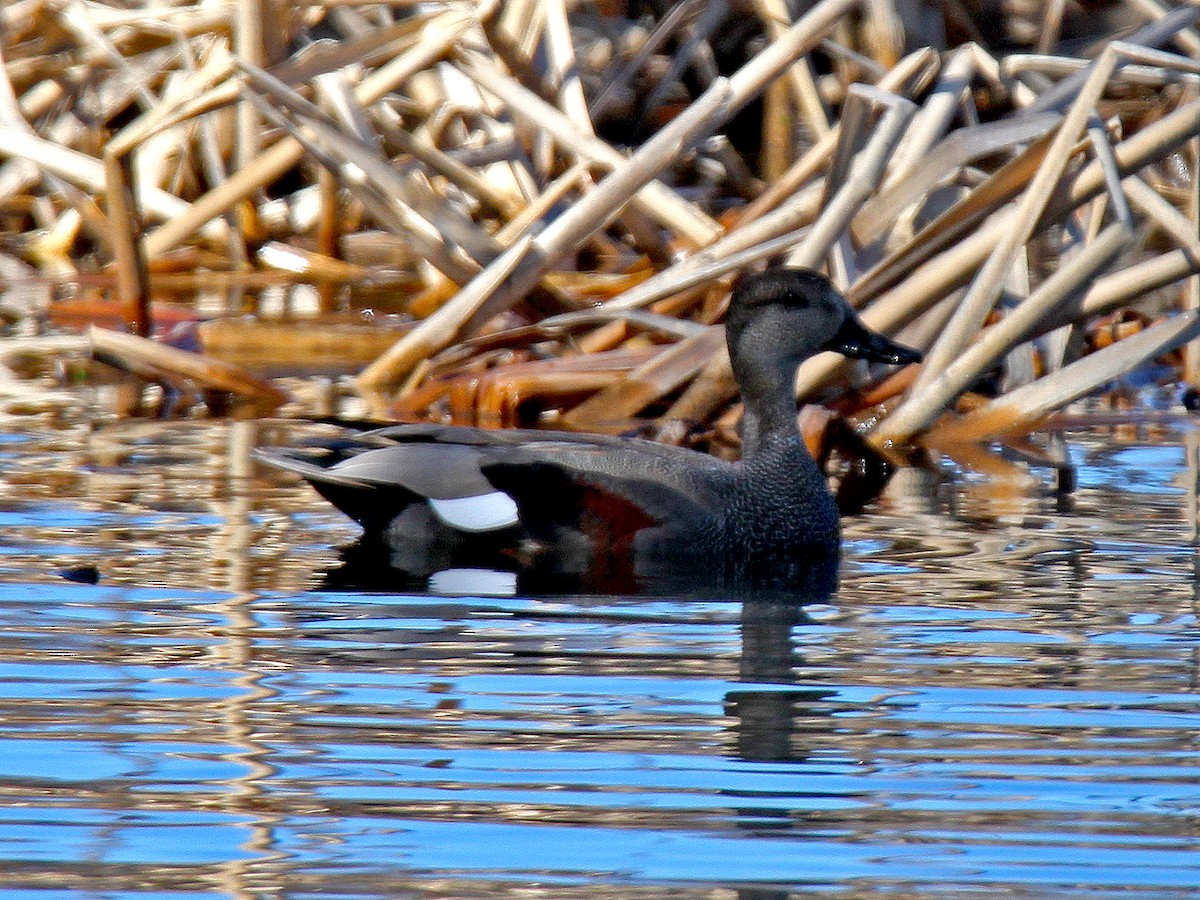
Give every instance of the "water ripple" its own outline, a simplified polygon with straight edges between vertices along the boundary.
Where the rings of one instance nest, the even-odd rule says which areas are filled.
[[[313,575],[336,560],[330,545],[353,532],[293,483],[225,478],[208,455],[221,438],[186,424],[161,451],[131,438],[128,458],[96,468],[89,451],[62,437],[12,444],[20,463],[3,476],[5,546],[0,547],[0,881],[5,897],[590,897],[1119,897],[1192,897],[1200,880],[1195,821],[1200,808],[1200,659],[1195,556],[1186,535],[1185,501],[1176,489],[1186,455],[1175,449],[1087,443],[1089,476],[1064,513],[1051,493],[1026,498],[1022,513],[969,479],[933,497],[892,492],[876,510],[847,522],[846,565],[839,595],[801,612],[750,599],[440,596],[312,590]],[[99,565],[101,585],[72,584],[53,576],[59,566]],[[1150,464],[1169,467],[1125,489],[1124,472]]]

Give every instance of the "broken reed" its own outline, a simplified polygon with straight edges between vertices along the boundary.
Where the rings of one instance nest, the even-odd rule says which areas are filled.
[[[992,52],[965,4],[944,1],[937,10],[885,0],[822,0],[793,22],[783,0],[673,3],[657,18],[621,2],[312,3],[303,7],[262,0],[218,6],[59,4],[20,0],[0,9],[0,203],[30,230],[9,245],[42,274],[109,273],[135,334],[149,334],[152,296],[166,260],[185,249],[226,272],[281,269],[324,284],[389,278],[405,287],[413,320],[355,379],[375,415],[511,426],[532,417],[566,429],[642,432],[677,442],[701,432],[732,442],[737,400],[721,338],[722,307],[735,274],[770,260],[825,269],[874,328],[927,351],[924,365],[873,386],[870,373],[827,354],[799,370],[797,398],[863,414],[875,444],[974,438],[1029,427],[1045,415],[1200,334],[1196,135],[1200,134],[1200,9],[1138,0],[1083,19],[1060,3],[1003,20],[1011,38],[1036,36],[1035,52]],[[216,362],[93,331],[93,352],[153,380],[183,378],[272,406],[286,399],[273,385]],[[1088,334],[1100,318],[1180,281],[1182,304],[1157,302],[1154,324],[1074,360],[1072,333]],[[402,277],[353,256],[369,235],[393,235]],[[244,351],[255,323],[205,329],[211,355],[234,333]],[[1003,392],[959,406],[983,376],[1000,368]],[[730,122],[754,103],[760,111],[756,136],[730,135]],[[264,353],[283,331],[262,321]],[[1190,351],[1184,378],[1198,375]]]

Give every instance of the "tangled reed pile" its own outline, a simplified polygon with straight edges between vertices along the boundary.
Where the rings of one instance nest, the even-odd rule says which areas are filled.
[[[876,444],[974,439],[1021,429],[1200,335],[1200,185],[1196,179],[1200,108],[1200,8],[1185,2],[826,0],[813,4],[771,0],[513,0],[234,2],[9,0],[0,10],[0,273],[8,285],[3,361],[31,347],[70,348],[33,336],[66,300],[111,293],[130,332],[91,328],[86,345],[97,357],[168,384],[183,380],[277,406],[287,398],[277,385],[225,361],[237,347],[289,359],[294,370],[331,351],[377,417],[626,432],[736,453],[737,406],[720,324],[733,277],[773,260],[826,270],[873,328],[928,351],[925,363],[882,379],[830,355],[813,358],[797,374],[798,401],[823,404],[808,425],[847,416]],[[244,297],[281,277],[317,285],[319,301],[306,317],[272,318]],[[199,304],[172,319],[165,289],[226,288],[226,305]],[[170,347],[159,325],[199,318],[200,353]],[[1177,376],[1194,381],[1198,362],[1187,352],[1173,359]],[[347,323],[346,313],[367,306],[390,315]]]

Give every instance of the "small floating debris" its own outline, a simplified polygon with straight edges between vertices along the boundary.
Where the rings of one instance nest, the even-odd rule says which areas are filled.
[[[155,383],[240,396],[265,415],[290,400],[263,370],[353,375],[343,385],[375,419],[628,432],[736,455],[738,409],[720,324],[736,276],[771,262],[826,271],[873,329],[926,351],[925,363],[891,375],[824,354],[797,373],[797,401],[825,409],[804,419],[818,447],[835,415],[875,448],[1021,435],[1063,407],[1158,359],[1193,392],[1200,383],[1200,8],[1188,3],[931,4],[822,0],[794,19],[782,0],[727,3],[547,2],[314,3],[276,6],[270,28],[252,19],[254,6],[13,2],[0,12],[0,361],[53,322],[88,330],[91,355]],[[190,326],[199,346],[169,346]]]
[[[58,570],[57,574],[65,580],[80,584],[95,585],[99,583],[102,577],[100,570],[96,566],[86,565]]]

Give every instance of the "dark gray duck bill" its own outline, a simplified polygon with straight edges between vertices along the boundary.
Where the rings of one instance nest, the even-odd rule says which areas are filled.
[[[920,362],[923,357],[923,353],[897,343],[888,338],[869,329],[856,317],[848,317],[835,337],[829,344],[827,349],[836,351],[848,357],[863,359],[874,362],[897,364],[906,364]]]

